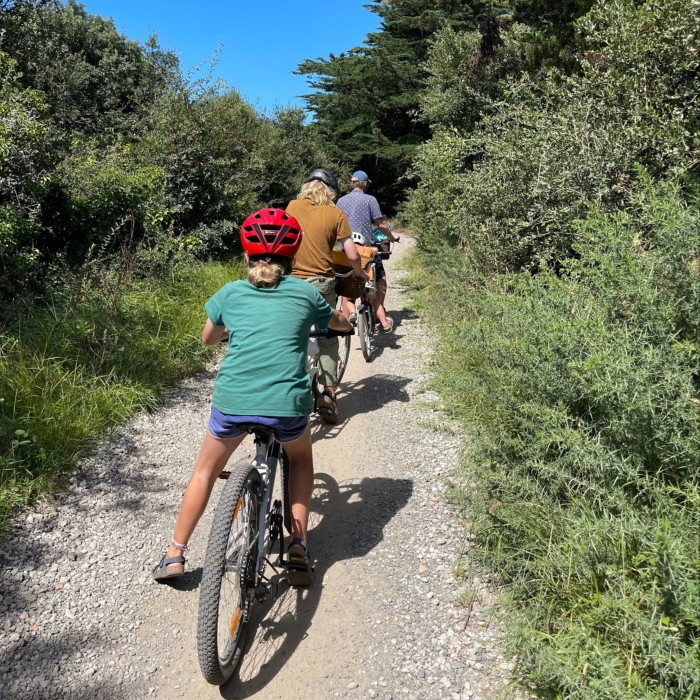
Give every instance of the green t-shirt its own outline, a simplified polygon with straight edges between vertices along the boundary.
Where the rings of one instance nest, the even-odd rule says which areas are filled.
[[[232,415],[301,416],[310,414],[312,407],[309,378],[305,368],[306,353],[311,325],[326,328],[332,316],[332,308],[310,283],[285,275],[274,289],[257,288],[244,279],[227,284],[206,302],[205,308],[210,321],[218,326],[226,326],[230,335],[228,350],[222,361],[215,381],[212,403],[221,412]]]

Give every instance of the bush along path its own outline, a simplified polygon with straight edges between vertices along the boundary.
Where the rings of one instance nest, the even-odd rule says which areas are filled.
[[[431,356],[430,333],[408,309],[397,261],[412,245],[405,236],[388,268],[390,282],[387,306],[397,325],[394,335],[380,335],[377,358],[365,364],[355,337],[347,378],[339,400],[341,423],[331,428],[312,418],[316,471],[310,546],[316,561],[315,582],[307,591],[281,586],[279,597],[267,604],[237,676],[221,690],[207,685],[198,671],[195,636],[199,582],[210,518],[220,485],[191,543],[188,574],[171,586],[153,583],[149,574],[166,540],[204,433],[214,370],[194,376],[172,391],[157,412],[134,419],[83,463],[67,491],[25,513],[1,551],[0,687],[4,698],[163,698],[332,697],[444,699],[488,698],[511,694],[510,665],[503,659],[499,628],[492,618],[493,593],[484,576],[468,565],[469,534],[445,500],[446,484],[456,464],[460,439],[445,428],[436,396],[424,389]],[[252,457],[246,441],[234,461]]]

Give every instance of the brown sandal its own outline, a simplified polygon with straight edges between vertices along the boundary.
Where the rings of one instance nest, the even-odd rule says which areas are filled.
[[[293,586],[310,586],[313,576],[309,553],[303,541],[299,538],[294,538],[288,548],[287,569],[287,575],[289,584]]]
[[[327,389],[320,394],[318,401],[317,410],[323,421],[330,424],[336,424],[338,421],[338,411],[336,399],[334,395]]]

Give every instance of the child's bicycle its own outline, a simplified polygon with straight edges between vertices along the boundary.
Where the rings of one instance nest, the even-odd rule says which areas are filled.
[[[227,480],[216,507],[208,540],[200,589],[197,634],[197,646],[200,668],[207,682],[216,685],[224,684],[235,671],[242,657],[253,608],[271,595],[276,596],[282,572],[292,566],[285,556],[284,529],[291,533],[291,513],[288,495],[288,479],[289,465],[284,451],[271,430],[260,425],[244,426],[255,438],[256,456],[252,463],[239,465],[230,472],[224,471],[220,477]],[[282,463],[282,500],[272,498],[277,468]],[[311,332],[310,337],[345,335],[343,331],[323,330]]]

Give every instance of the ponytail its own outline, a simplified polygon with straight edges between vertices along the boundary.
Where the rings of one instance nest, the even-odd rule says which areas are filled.
[[[292,264],[292,260],[285,257],[273,255],[266,256],[250,256],[248,263],[247,280],[252,285],[259,288],[273,288],[277,286],[282,276],[291,274]]]

